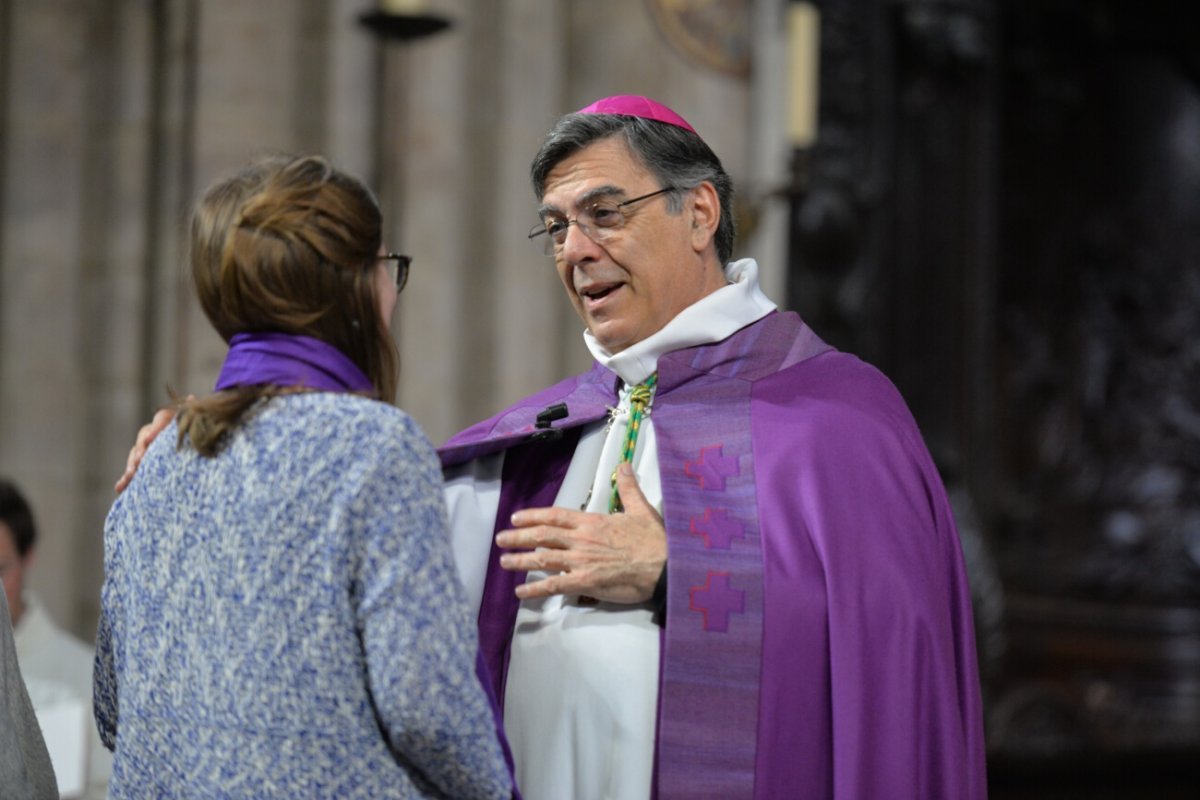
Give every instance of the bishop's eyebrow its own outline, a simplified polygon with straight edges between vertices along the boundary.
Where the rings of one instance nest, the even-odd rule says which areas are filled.
[[[598,200],[627,195],[625,188],[610,184],[606,184],[594,187],[580,196],[575,203],[577,208]],[[538,210],[539,218],[552,214],[566,216],[560,207],[544,203]]]

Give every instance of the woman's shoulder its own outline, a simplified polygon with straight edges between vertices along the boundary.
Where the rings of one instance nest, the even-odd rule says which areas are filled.
[[[432,443],[411,416],[398,407],[360,395],[341,393],[317,392],[275,397],[263,411],[256,423],[277,430],[278,434],[328,442],[330,447],[359,445],[368,440],[376,450],[432,450]]]
[[[416,426],[408,414],[396,406],[356,394],[329,392],[303,392],[277,396],[265,404],[260,415],[265,418],[275,415],[302,418],[307,422],[322,419],[349,424],[379,427],[408,428]]]

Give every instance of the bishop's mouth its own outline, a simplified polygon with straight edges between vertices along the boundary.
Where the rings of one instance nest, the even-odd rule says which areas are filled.
[[[597,303],[604,300],[623,285],[619,283],[594,285],[578,292],[586,303]]]

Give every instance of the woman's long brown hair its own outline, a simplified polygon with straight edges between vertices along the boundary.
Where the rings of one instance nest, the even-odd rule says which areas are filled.
[[[371,192],[357,179],[337,170],[318,156],[288,157],[273,156],[254,161],[232,176],[213,185],[199,202],[192,219],[189,260],[196,293],[206,316],[225,340],[243,332],[277,332],[305,335],[329,343],[351,359],[369,379],[379,400],[394,402],[399,356],[380,313],[375,280],[382,224],[379,208]],[[180,444],[186,436],[201,454],[215,455],[223,438],[259,400],[295,389],[268,385],[240,387],[181,402],[179,421]]]

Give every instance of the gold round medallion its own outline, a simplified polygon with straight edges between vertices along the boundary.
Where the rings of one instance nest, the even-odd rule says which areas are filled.
[[[689,59],[735,77],[746,78],[750,73],[750,54],[751,0],[646,0],[658,27],[670,44]]]

